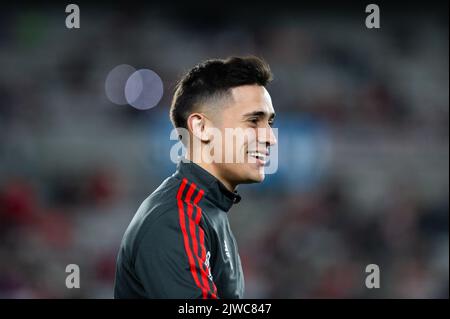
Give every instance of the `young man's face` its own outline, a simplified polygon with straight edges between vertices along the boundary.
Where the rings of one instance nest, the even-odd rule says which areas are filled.
[[[214,124],[222,133],[222,162],[214,164],[217,173],[233,187],[238,184],[245,183],[262,182],[265,176],[264,166],[269,154],[269,147],[273,145],[277,142],[271,126],[275,115],[270,96],[265,87],[257,85],[245,85],[231,89],[232,96],[231,103],[222,109],[214,118]],[[214,145],[219,141],[213,141]],[[235,134],[234,138],[231,134]]]

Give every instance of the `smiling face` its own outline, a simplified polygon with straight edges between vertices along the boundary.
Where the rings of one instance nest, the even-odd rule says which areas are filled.
[[[231,99],[227,106],[224,107],[211,116],[211,120],[214,126],[221,131],[222,141],[213,140],[214,147],[221,147],[222,151],[222,160],[212,163],[211,168],[217,177],[233,190],[237,184],[259,182],[263,181],[265,176],[264,169],[266,158],[269,154],[269,148],[277,142],[272,127],[275,114],[270,95],[264,86],[256,85],[243,85],[231,89]],[[230,132],[236,135],[230,137]],[[225,159],[233,159],[229,162]]]
[[[198,64],[187,73],[183,77],[177,84],[170,110],[170,118],[182,142],[186,148],[186,158],[199,165],[220,180],[229,190],[233,190],[238,184],[245,183],[260,182],[265,178],[264,166],[270,147],[277,142],[271,127],[275,115],[270,96],[265,87],[272,81],[272,74],[269,65],[263,60],[254,56],[240,57],[234,56],[226,59],[209,59]]]

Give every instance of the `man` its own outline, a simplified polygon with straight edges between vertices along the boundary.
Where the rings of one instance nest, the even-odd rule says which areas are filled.
[[[238,184],[260,182],[264,180],[264,168],[270,147],[277,142],[271,127],[275,116],[270,96],[265,87],[271,81],[271,71],[265,62],[255,57],[233,57],[226,60],[208,60],[192,68],[177,85],[170,111],[171,121],[177,130],[186,149],[186,158],[179,163],[176,172],[162,183],[141,205],[125,233],[117,260],[115,291],[115,298],[242,298],[244,293],[244,279],[236,242],[230,227],[227,214],[233,204],[241,200],[236,190]],[[226,137],[230,130],[234,135]]]

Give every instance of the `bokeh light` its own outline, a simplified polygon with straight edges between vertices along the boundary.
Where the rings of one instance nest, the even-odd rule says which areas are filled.
[[[163,84],[161,78],[154,71],[147,69],[140,69],[132,74],[128,79],[125,86],[125,96],[128,104],[138,109],[143,110],[149,109],[157,105],[163,96]]]
[[[109,73],[105,81],[105,91],[106,95],[111,102],[120,105],[124,105],[128,103],[126,98],[124,89],[128,79],[136,70],[136,69],[129,65],[125,64],[121,64],[113,68]]]

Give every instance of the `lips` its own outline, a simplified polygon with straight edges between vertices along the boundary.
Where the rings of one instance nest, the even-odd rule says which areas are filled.
[[[248,151],[249,156],[256,158],[257,160],[263,164],[265,164],[267,160],[269,154],[268,151]]]

